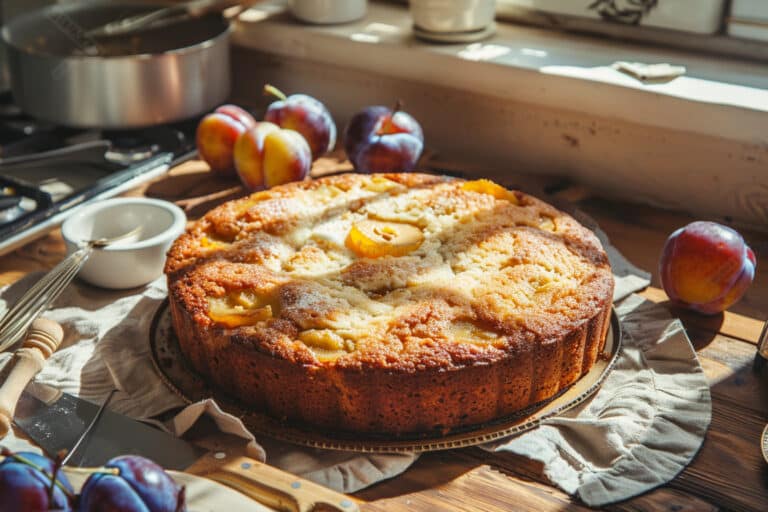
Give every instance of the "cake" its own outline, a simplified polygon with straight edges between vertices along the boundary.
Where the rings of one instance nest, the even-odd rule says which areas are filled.
[[[170,307],[181,350],[195,370],[210,383],[252,408],[278,419],[326,430],[394,435],[449,431],[502,418],[555,396],[588,372],[602,351],[610,319],[614,283],[607,257],[596,236],[568,215],[538,199],[485,180],[467,181],[448,177],[411,173],[376,175],[345,174],[279,186],[226,203],[208,212],[171,246],[166,265]]]

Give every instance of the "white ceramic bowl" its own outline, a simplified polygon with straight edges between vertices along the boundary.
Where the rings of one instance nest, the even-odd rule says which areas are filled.
[[[79,277],[96,286],[113,289],[127,289],[147,284],[162,274],[167,251],[172,243],[185,229],[186,217],[182,210],[171,202],[145,198],[116,198],[94,203],[83,207],[67,219],[62,226],[62,234],[66,244],[68,253],[72,253],[88,240],[119,236],[141,226],[141,232],[101,249],[95,249],[79,273]]]

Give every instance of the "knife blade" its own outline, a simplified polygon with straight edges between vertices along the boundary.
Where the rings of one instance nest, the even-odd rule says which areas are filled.
[[[138,455],[151,459],[166,469],[184,470],[204,455],[206,451],[158,429],[106,409],[92,431],[68,461],[68,465],[93,467],[103,465],[112,458],[124,454]],[[19,398],[14,423],[25,431],[47,454],[56,454],[63,450],[71,450],[99,410],[99,406],[87,401],[38,383],[30,383]]]
[[[255,500],[282,511],[309,512],[317,507],[344,512],[359,511],[358,506],[351,498],[258,461],[226,452],[211,453],[163,431],[106,409],[94,428],[72,457],[68,464],[82,466],[101,466],[113,457],[126,454],[141,455],[155,461],[166,469],[175,469],[211,479],[235,489]],[[98,412],[99,406],[47,385],[33,382],[26,387],[18,403],[14,423],[20,428],[49,455],[57,454],[61,449],[71,449]]]

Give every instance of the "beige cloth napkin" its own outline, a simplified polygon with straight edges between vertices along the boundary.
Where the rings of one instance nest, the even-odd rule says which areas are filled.
[[[489,450],[514,452],[542,461],[549,480],[569,493],[578,494],[585,503],[595,505],[622,500],[672,479],[692,458],[703,440],[710,416],[709,389],[695,355],[678,321],[672,321],[662,308],[632,296],[618,306],[626,336],[623,350],[615,370],[594,398],[578,408],[522,436],[488,446]],[[63,346],[52,356],[37,380],[99,403],[113,387],[118,389],[110,408],[141,420],[181,408],[181,412],[164,425],[177,435],[183,435],[203,414],[212,417],[221,430],[248,439],[251,456],[343,492],[353,492],[401,473],[417,459],[417,454],[375,455],[304,448],[269,439],[255,439],[238,419],[221,411],[211,399],[187,406],[164,386],[152,367],[148,342],[151,319],[167,293],[162,278],[146,287],[126,292],[108,292],[75,281],[46,315],[60,322],[66,330]],[[647,276],[624,260],[604,239],[617,279],[617,299],[648,284]],[[30,286],[38,276],[31,276],[3,291],[0,312]],[[1,443],[14,449],[30,448],[25,442],[10,437]],[[0,365],[11,356],[0,353]]]

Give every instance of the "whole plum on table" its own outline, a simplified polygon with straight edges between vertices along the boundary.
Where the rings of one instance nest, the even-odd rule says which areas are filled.
[[[196,145],[200,156],[210,167],[215,174],[235,176],[234,157],[234,146],[238,137],[247,130],[255,126],[256,121],[247,111],[235,105],[222,105],[213,113],[205,116],[199,123],[196,133]]]
[[[330,113],[323,103],[313,97],[303,94],[286,95],[271,85],[266,85],[264,89],[266,93],[271,94],[279,99],[269,105],[265,114],[264,121],[274,123],[282,128],[295,130],[303,136],[309,145],[313,161],[334,148],[336,141],[336,126]]]
[[[374,106],[368,107],[353,116],[345,129],[344,138],[344,145],[347,156],[357,171],[363,172],[407,172],[413,170],[423,150],[423,132],[418,122],[411,115],[399,110],[399,103],[394,110],[384,106]]]
[[[747,245],[741,235],[730,227],[707,221],[697,221],[677,230],[671,234],[665,243],[660,260],[659,270],[663,287],[670,299],[683,307],[705,314],[716,314],[725,310],[740,299],[751,283],[754,277],[756,262],[755,254]]]
[[[55,468],[54,462],[43,456],[34,453],[24,452],[13,454],[9,452],[4,452],[5,458],[0,464],[0,511],[29,512],[36,512],[54,510],[64,512],[71,512],[71,499],[75,492],[64,474],[58,473],[56,477],[57,484],[52,486],[52,478]]]
[[[78,512],[180,512],[186,510],[183,488],[176,483],[161,467],[148,459],[142,457],[129,455],[111,459],[104,468],[116,470],[116,474],[98,472],[91,475],[82,487]]]

